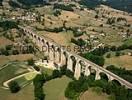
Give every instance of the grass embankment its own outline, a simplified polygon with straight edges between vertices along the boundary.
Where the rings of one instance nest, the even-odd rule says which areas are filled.
[[[18,93],[14,94],[10,93],[10,91],[6,89],[3,88],[3,82],[7,81],[8,80],[24,73],[30,72],[27,70],[28,66],[24,63],[21,62],[17,63],[19,62],[11,64],[10,64],[6,67],[0,71],[0,76],[3,76],[1,77],[0,78],[0,99],[3,100],[19,100],[17,99],[22,100],[26,99],[25,98],[25,97],[29,99],[27,100],[33,100],[34,98],[33,86],[31,85],[29,85],[21,89]],[[24,78],[20,78],[19,81],[20,83],[22,80],[22,83],[24,79],[25,80]]]
[[[72,79],[67,78],[69,77],[64,76],[61,78],[54,79],[46,83],[45,82],[44,89],[46,95],[45,99],[48,100],[66,100],[64,93],[66,92],[64,92],[68,84],[71,80]]]

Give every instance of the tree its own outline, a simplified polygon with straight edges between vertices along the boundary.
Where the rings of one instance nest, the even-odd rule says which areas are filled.
[[[9,84],[9,88],[11,92],[12,93],[16,93],[21,89],[19,85],[16,81],[11,81]]]
[[[67,71],[66,67],[67,69],[66,65],[62,66],[60,69],[61,75],[65,75],[66,73],[66,69]]]
[[[2,55],[8,56],[9,54],[8,50],[6,50],[3,48],[1,48],[0,51]]]
[[[29,63],[27,64],[33,66],[34,64],[34,60],[32,59],[29,59],[27,62]]]
[[[120,56],[120,52],[118,50],[115,54],[115,56]]]
[[[15,55],[19,54],[19,51],[18,50],[14,50],[13,49],[12,54]]]
[[[35,48],[33,46],[29,46],[28,52],[31,53],[35,52]]]
[[[80,46],[84,46],[86,43],[83,39],[79,38],[81,39],[78,39],[78,45]]]
[[[74,73],[71,71],[67,69],[66,72],[66,76],[70,78],[74,78]]]
[[[94,55],[90,53],[86,53],[85,55],[84,53],[84,57],[89,60],[99,65],[99,66],[103,66],[104,64],[105,58],[104,60],[103,56],[100,56]]]
[[[34,78],[33,82],[34,86],[34,90],[35,100],[44,100],[45,96],[43,89],[43,84],[44,84],[46,80],[43,74],[39,74]]]
[[[12,50],[10,49],[14,46],[10,45],[7,45],[6,48],[6,50]]]
[[[40,71],[40,68],[38,66],[34,66],[34,68],[36,71]]]
[[[61,74],[59,70],[54,70],[52,74],[53,79],[54,78],[61,77]]]
[[[55,16],[59,17],[57,16],[61,15],[61,11],[59,10],[55,10],[54,15]]]
[[[96,20],[98,17],[98,15],[95,15]]]

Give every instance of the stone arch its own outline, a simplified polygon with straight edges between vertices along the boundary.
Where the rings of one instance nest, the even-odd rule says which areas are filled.
[[[55,48],[56,49],[54,45],[51,45],[51,51],[52,49],[54,53],[55,52]]]
[[[45,40],[43,39],[41,40],[44,45],[45,41]]]
[[[62,65],[66,65],[67,67],[68,61],[68,55],[65,50],[64,52],[61,48],[61,63]]]
[[[54,62],[55,60],[55,46],[53,44],[49,44],[48,47],[48,49],[49,59]]]
[[[38,40],[41,41],[40,37],[38,37]]]
[[[27,35],[24,31],[23,34],[25,37]]]
[[[27,33],[27,31],[28,30],[24,29],[24,32]]]
[[[61,50],[58,46],[57,50],[59,54],[59,62],[61,62]]]
[[[72,71],[75,72],[76,62],[77,62],[75,57],[72,55],[73,56],[70,56],[71,61],[72,59]]]
[[[33,34],[31,33],[32,38],[33,36]]]
[[[49,42],[46,42],[47,50],[49,53],[49,46],[50,48]]]
[[[101,78],[101,79],[109,81],[109,77],[107,76],[108,75],[103,72],[100,72],[99,74]]]
[[[21,28],[23,29],[20,29],[21,31],[25,33],[25,29]]]
[[[118,80],[114,79],[113,78],[112,83],[113,83],[120,86],[122,85]]]
[[[84,61],[80,60],[79,63],[81,67],[81,74],[83,74],[84,75],[86,67],[86,65]]]
[[[30,37],[32,34],[30,31],[29,33]]]
[[[61,61],[61,49],[58,47],[56,47],[55,50],[55,62],[60,63]]]
[[[27,31],[28,35],[30,35],[30,31]]]
[[[35,40],[37,37],[35,34],[34,36]]]
[[[90,64],[89,68],[90,72],[92,75],[96,75],[96,69],[94,69]]]

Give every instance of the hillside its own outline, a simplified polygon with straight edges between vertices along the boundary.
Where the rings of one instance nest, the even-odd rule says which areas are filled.
[[[84,5],[91,9],[93,9],[99,5],[102,4],[109,6],[116,9],[126,11],[132,13],[132,0],[81,0],[78,2],[82,5]],[[9,1],[10,5],[14,7],[14,6],[17,7],[21,7],[21,6],[25,8],[26,7],[27,8],[33,6],[44,5],[44,1],[42,0],[11,0]],[[0,5],[1,3],[1,2],[4,0],[0,0]]]
[[[101,4],[104,4],[112,7],[116,9],[123,10],[123,11],[132,12],[132,0],[81,0],[80,3],[81,4],[86,5],[88,7],[92,8],[97,6]]]

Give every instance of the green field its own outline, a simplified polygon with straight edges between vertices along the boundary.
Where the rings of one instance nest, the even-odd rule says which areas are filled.
[[[27,69],[27,67],[24,63],[20,63],[19,61],[19,63],[17,62],[15,63],[9,64],[9,65],[4,68],[5,69],[0,70],[0,76],[3,76],[1,77],[0,78],[0,85],[2,85],[2,83],[10,79],[15,77],[24,73],[29,72]]]
[[[46,98],[44,99],[49,100],[65,100],[66,99],[64,95],[64,92],[68,84],[71,80],[72,79],[70,79],[65,76],[61,77],[63,78],[58,78],[50,81],[44,84],[44,91],[46,95]]]
[[[131,38],[127,40],[123,43],[129,46],[130,45],[132,45],[132,38]]]
[[[82,95],[80,96],[80,100],[116,100],[112,98],[112,96],[109,96],[109,95],[102,93],[102,90],[100,88],[97,88],[97,87],[96,88],[90,88],[89,90],[83,93]],[[88,99],[89,98],[89,99]],[[112,98],[112,99],[111,98]]]
[[[3,88],[3,82],[7,81],[8,80],[24,73],[30,72],[27,70],[27,66],[28,67],[25,63],[21,62],[16,62],[12,63],[5,67],[4,69],[0,70],[0,76],[3,76],[1,77],[0,78],[0,100],[24,100],[26,96],[27,96],[29,100],[33,100],[33,86],[31,85],[29,85],[25,87],[18,92],[19,93],[14,94],[10,93],[10,91],[6,89]],[[26,82],[24,78],[21,78],[16,81],[19,81],[22,85],[22,83]]]
[[[14,94],[13,94],[9,92],[11,91],[0,88],[0,100],[27,100],[25,99],[30,100],[34,100],[34,88],[32,84],[31,84],[29,85],[28,85],[19,91],[18,93]]]
[[[23,74],[25,75],[16,79],[14,79],[19,85],[19,86],[23,87],[22,88],[31,83],[32,83],[32,81],[37,74],[36,72],[30,72],[25,74]]]

